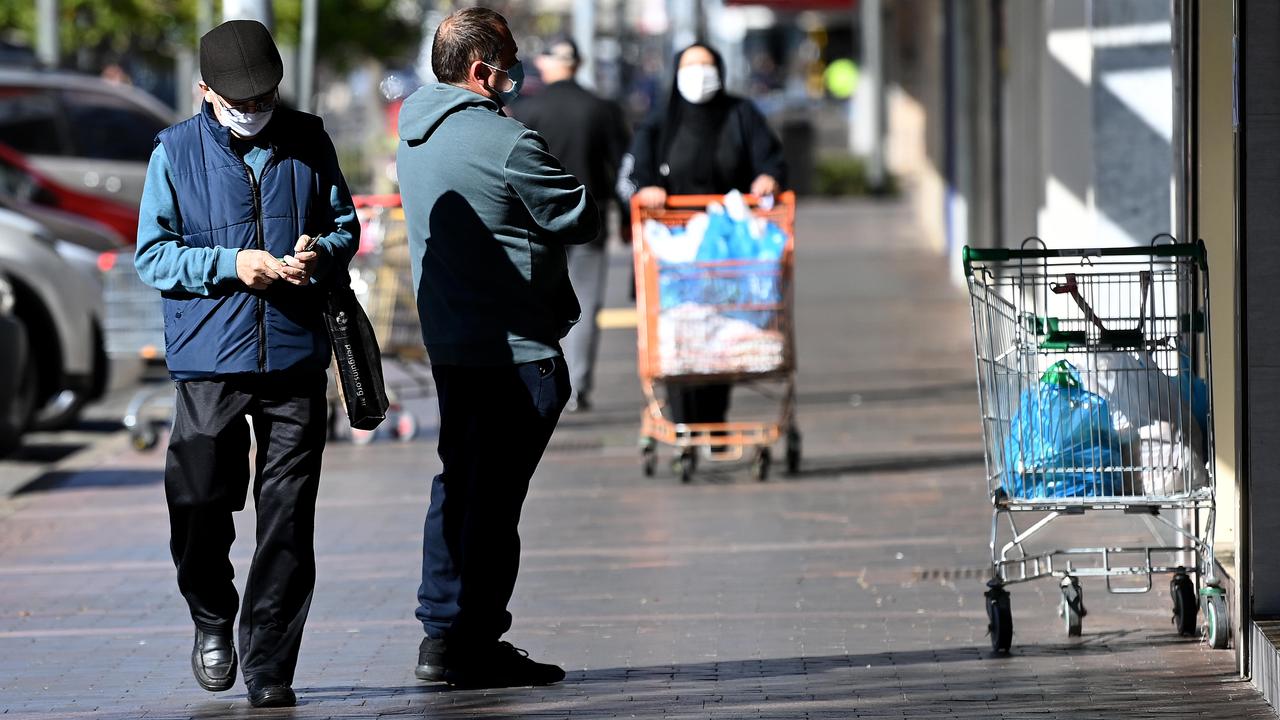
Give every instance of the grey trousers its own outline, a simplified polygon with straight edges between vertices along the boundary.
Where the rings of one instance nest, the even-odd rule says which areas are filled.
[[[568,272],[582,309],[581,320],[569,331],[562,344],[574,394],[578,397],[589,397],[592,388],[593,374],[599,342],[599,329],[597,323],[597,315],[603,303],[605,291],[608,266],[607,235],[603,233],[601,237],[587,244],[567,246]]]

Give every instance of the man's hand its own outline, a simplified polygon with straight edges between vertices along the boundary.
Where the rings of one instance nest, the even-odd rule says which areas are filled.
[[[760,197],[771,196],[776,194],[780,190],[779,185],[775,178],[766,174],[762,174],[753,181],[751,188],[751,194]]]
[[[641,207],[650,208],[659,208],[664,206],[667,198],[667,192],[663,188],[656,186],[648,186],[638,190],[636,196]]]
[[[240,250],[236,256],[236,268],[239,279],[246,285],[252,289],[259,290],[267,288],[271,283],[284,276],[280,272],[284,269],[279,260],[267,252],[259,250]]]
[[[282,278],[292,284],[302,286],[309,284],[312,275],[318,263],[318,253],[309,248],[313,246],[312,238],[307,235],[301,235],[295,244],[294,254],[285,256],[283,260],[285,265],[282,269]]]

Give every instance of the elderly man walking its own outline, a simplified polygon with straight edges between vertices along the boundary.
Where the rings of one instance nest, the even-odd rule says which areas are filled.
[[[249,481],[250,417],[257,449],[254,495],[257,517],[257,546],[245,585],[239,636],[244,678],[251,704],[259,708],[295,705],[292,683],[315,580],[313,537],[315,506],[327,425],[326,373],[331,351],[322,313],[328,279],[341,281],[357,245],[359,225],[333,146],[318,117],[278,107],[277,88],[283,76],[282,60],[267,29],[256,21],[236,20],[213,28],[199,42],[204,103],[197,115],[161,132],[150,160],[140,212],[135,263],[142,280],[162,292],[167,364],[176,386],[176,408],[164,475],[178,585],[196,626],[191,666],[199,685],[210,691],[226,691],[236,682],[237,658],[232,638],[238,603],[229,552],[236,534],[232,514],[244,508]]]
[[[431,63],[439,82],[422,88],[405,102],[399,117],[398,171],[408,226],[413,279],[439,400],[442,473],[434,478],[425,524],[422,576],[417,614],[424,628],[415,676],[472,688],[550,684],[565,677],[559,666],[538,663],[501,638],[512,625],[507,606],[514,590],[521,550],[517,525],[530,481],[572,390],[559,342],[581,313],[567,273],[565,245],[591,242],[599,232],[598,210],[588,191],[548,151],[542,138],[500,111],[517,96],[523,76],[517,45],[502,15],[480,7],[453,12],[436,30]]]

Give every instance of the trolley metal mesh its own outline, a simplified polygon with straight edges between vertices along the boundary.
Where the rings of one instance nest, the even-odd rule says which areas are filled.
[[[973,263],[969,278],[989,486],[992,495],[1004,495],[1010,506],[1053,507],[1128,504],[1165,505],[1212,496],[1212,469],[1204,461],[1213,455],[1207,430],[1208,398],[1202,395],[1208,359],[1197,357],[1207,304],[1207,284],[1197,257],[1132,256],[1023,258]],[[1035,444],[1056,446],[1057,453],[1038,451]],[[1054,391],[1074,384],[1068,394]]]

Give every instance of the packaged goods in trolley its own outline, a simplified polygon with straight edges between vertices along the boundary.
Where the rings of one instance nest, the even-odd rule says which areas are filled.
[[[993,650],[1008,651],[1013,636],[1008,585],[1052,576],[1060,581],[1061,599],[1058,609],[1068,635],[1080,635],[1086,610],[1080,578],[1103,577],[1109,593],[1142,593],[1152,589],[1154,575],[1169,575],[1175,627],[1181,634],[1196,635],[1202,608],[1205,637],[1214,648],[1226,648],[1230,627],[1226,598],[1215,570],[1212,535],[1215,521],[1207,260],[1203,245],[1179,244],[1161,235],[1148,247],[1053,251],[1033,237],[1018,250],[965,248],[964,261],[971,301],[989,491],[993,509],[990,542],[992,574],[985,597]],[[1125,519],[1157,540],[1149,545],[1039,548],[1032,543],[1048,526],[1076,522],[1081,515],[1106,512]]]
[[[632,214],[637,292],[639,373],[646,399],[641,435],[643,469],[647,476],[655,472],[659,442],[677,448],[676,470],[684,482],[691,481],[700,450],[709,461],[739,460],[752,450],[751,467],[755,478],[765,480],[771,463],[771,446],[785,438],[787,470],[797,472],[800,460],[800,438],[794,414],[794,342],[792,316],[792,292],[794,237],[794,194],[785,192],[772,204],[734,192],[724,196],[671,196],[665,208],[645,208],[633,201]],[[776,420],[677,424],[666,415],[656,385],[693,385],[728,382],[757,389],[781,403]]]

